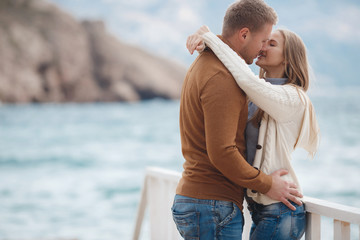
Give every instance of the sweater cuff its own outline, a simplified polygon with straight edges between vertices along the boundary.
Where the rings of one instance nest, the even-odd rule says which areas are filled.
[[[272,183],[272,176],[268,175],[267,175],[261,171],[260,172],[259,177],[261,180],[262,184],[259,185],[258,189],[254,189],[263,194],[265,194],[271,189]]]
[[[203,33],[202,37],[205,42],[205,44],[209,46],[213,51],[214,49],[215,48],[219,48],[219,41],[221,41],[215,34],[211,32],[208,32],[204,34]]]

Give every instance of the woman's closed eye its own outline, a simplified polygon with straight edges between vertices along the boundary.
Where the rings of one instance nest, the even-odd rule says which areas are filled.
[[[277,42],[273,40],[270,40],[269,42],[269,46],[273,47],[277,46]]]

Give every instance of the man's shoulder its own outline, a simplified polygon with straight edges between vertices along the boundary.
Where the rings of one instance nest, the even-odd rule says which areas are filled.
[[[214,77],[220,77],[224,79],[235,80],[230,72],[217,57],[210,48],[206,48],[197,58],[193,63],[189,69],[189,71],[194,73],[195,76],[199,77],[200,74],[202,81],[206,81]]]
[[[201,53],[190,67],[187,75],[185,81],[187,89],[197,89],[198,93],[207,93],[207,96],[215,94],[226,93],[226,94],[234,96],[234,101],[236,95],[242,98],[245,97],[245,93],[242,90],[237,84],[234,78],[231,73],[210,49],[208,49]],[[197,86],[194,88],[192,87]]]

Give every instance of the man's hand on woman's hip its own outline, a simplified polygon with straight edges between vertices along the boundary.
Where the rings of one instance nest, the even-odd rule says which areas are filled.
[[[272,178],[272,184],[271,189],[265,194],[270,198],[275,200],[280,201],[283,203],[292,210],[296,210],[295,206],[294,206],[289,202],[291,201],[300,206],[302,205],[302,202],[297,198],[302,198],[303,196],[298,190],[296,184],[292,183],[290,183],[282,179],[281,176],[288,174],[287,170],[282,169],[276,171],[271,174]]]

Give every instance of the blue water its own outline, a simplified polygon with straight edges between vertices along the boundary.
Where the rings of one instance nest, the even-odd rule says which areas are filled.
[[[69,238],[83,240],[100,240],[131,239],[144,171],[147,166],[156,166],[181,171],[182,161],[178,124],[179,101],[153,100],[139,103],[82,104],[6,105],[0,106],[0,239],[22,239]],[[294,155],[294,164],[304,191],[306,195],[353,206],[360,207],[360,135],[360,97],[355,95],[337,94],[330,97],[322,96],[312,97],[316,110],[322,133],[321,147],[314,160],[308,160],[304,151],[296,151]],[[331,234],[325,226],[324,236]],[[147,229],[142,238],[147,239]],[[326,219],[325,224],[330,224]]]

